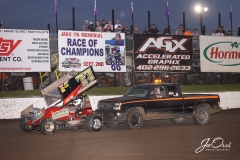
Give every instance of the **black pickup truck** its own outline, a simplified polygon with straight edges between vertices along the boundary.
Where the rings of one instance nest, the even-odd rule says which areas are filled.
[[[158,84],[143,84],[134,86],[131,88],[121,97],[112,98],[108,99],[104,99],[99,101],[95,113],[101,116],[106,127],[115,127],[121,122],[125,122],[126,127],[133,129],[139,129],[143,124],[144,120],[161,119],[170,119],[174,123],[180,123],[184,122],[186,118],[193,118],[194,123],[198,125],[202,125],[207,124],[210,120],[210,115],[221,111],[220,104],[220,97],[216,94],[182,94],[180,87],[176,84],[168,83],[162,83]]]

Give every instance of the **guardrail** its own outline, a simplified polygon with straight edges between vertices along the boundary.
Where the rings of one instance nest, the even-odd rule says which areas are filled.
[[[6,99],[1,99],[0,108],[0,119],[15,119],[20,118],[20,114],[22,110],[29,106],[33,104],[35,108],[41,108],[46,107],[45,104],[45,102],[43,98],[15,98],[13,99],[10,98]],[[224,110],[238,108],[240,108],[240,101],[239,96],[240,98],[240,92],[211,92],[205,94],[217,94],[220,96],[221,104],[220,102],[220,107]],[[107,98],[111,98],[119,96],[117,95],[113,96],[89,96],[90,100],[93,109],[94,111],[97,107],[97,104],[99,100]]]

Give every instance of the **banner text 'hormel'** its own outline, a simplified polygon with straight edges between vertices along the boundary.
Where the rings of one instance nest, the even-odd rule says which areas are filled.
[[[163,36],[148,34],[135,34],[134,37],[134,57],[135,67],[136,71],[156,71],[177,72],[188,72],[192,70],[192,38],[187,36]]]
[[[10,29],[0,29],[0,72],[50,72],[50,58],[49,37],[49,30],[32,30]]]
[[[225,36],[226,37],[218,36],[219,37],[213,36],[200,36],[200,50],[201,70],[203,72],[240,72],[240,39],[239,37]]]
[[[59,67],[60,71],[70,71],[73,69],[76,71],[80,71],[88,67],[88,66],[92,66],[96,72],[126,72],[126,65],[125,60],[126,56],[125,47],[125,33],[111,33],[93,32],[71,31],[58,31],[59,45]]]

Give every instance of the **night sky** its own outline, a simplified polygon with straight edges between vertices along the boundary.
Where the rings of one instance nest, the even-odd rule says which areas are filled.
[[[112,8],[115,12],[115,20],[119,19],[123,26],[133,24],[130,15],[130,2],[133,2],[134,10],[134,24],[139,27],[140,31],[143,31],[148,24],[148,10],[151,14],[151,23],[154,23],[161,33],[167,26],[167,19],[165,15],[166,2],[169,2],[170,18],[170,25],[173,32],[177,29],[179,25],[183,23],[183,12],[185,12],[186,17],[186,28],[195,29],[200,30],[200,20],[195,10],[195,6],[199,4],[203,7],[208,7],[208,11],[203,14],[203,25],[205,25],[207,30],[207,34],[211,34],[213,30],[218,28],[218,13],[221,12],[221,25],[223,25],[226,31],[231,29],[229,16],[231,4],[233,7],[233,34],[237,36],[237,30],[240,25],[239,16],[240,18],[240,0],[170,0],[166,1],[158,0],[97,0],[97,9],[98,11],[97,20],[101,22],[103,18],[107,21],[112,19]],[[39,1],[35,0],[0,0],[0,21],[3,22],[3,28],[8,29],[47,29],[47,24],[51,24],[51,32],[56,32],[54,8],[54,0],[43,0]],[[94,9],[94,0],[57,0],[58,22],[58,30],[72,28],[72,7],[75,7],[76,30],[80,30],[85,20],[94,22],[93,7]]]

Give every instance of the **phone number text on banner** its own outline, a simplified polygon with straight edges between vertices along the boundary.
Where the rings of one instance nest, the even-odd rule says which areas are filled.
[[[176,72],[188,72],[192,70],[192,38],[185,36],[164,36],[148,34],[135,34],[134,37],[134,55],[135,71],[155,71]]]

